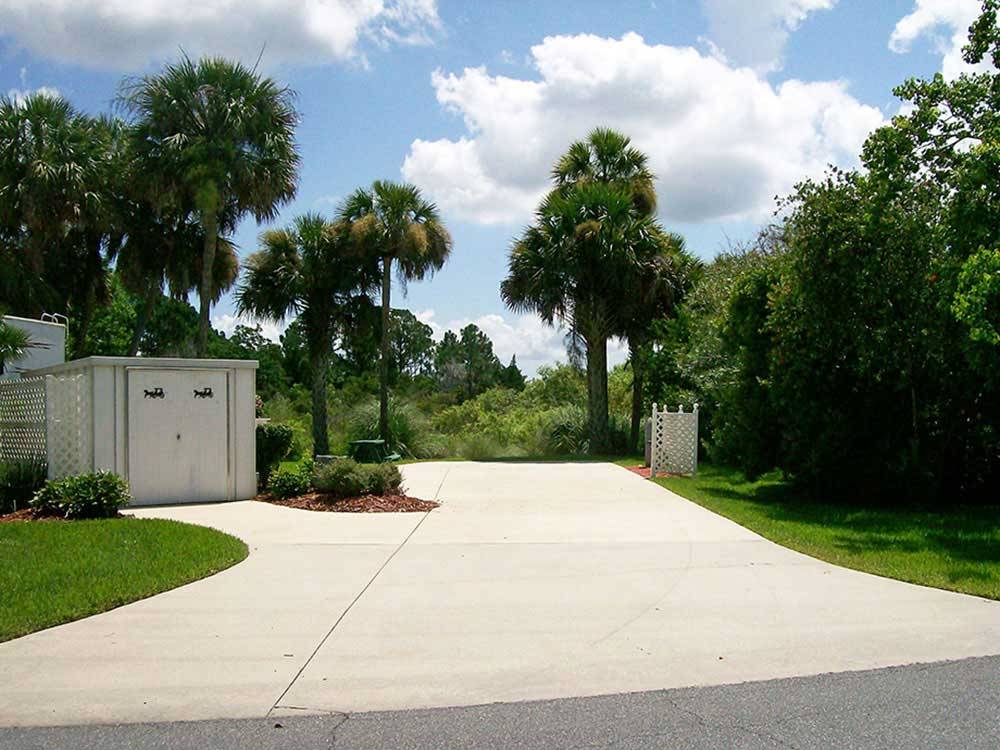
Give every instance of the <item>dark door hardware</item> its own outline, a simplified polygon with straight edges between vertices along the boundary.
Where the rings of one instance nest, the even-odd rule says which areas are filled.
[[[156,387],[152,389],[144,389],[144,398],[161,399],[165,398],[165,393],[163,387]]]
[[[195,398],[213,398],[213,391],[211,387],[206,387],[200,390],[195,388],[193,392]]]

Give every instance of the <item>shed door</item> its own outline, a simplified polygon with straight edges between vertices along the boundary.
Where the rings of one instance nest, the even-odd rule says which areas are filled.
[[[226,371],[200,370],[161,370],[130,368],[128,372],[128,475],[134,502],[140,504],[200,502],[224,500],[228,498],[229,475],[228,460],[228,381]]]

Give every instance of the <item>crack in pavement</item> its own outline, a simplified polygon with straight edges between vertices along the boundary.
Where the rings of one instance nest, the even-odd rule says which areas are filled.
[[[365,585],[340,615],[319,642],[289,683],[269,708],[265,716],[270,717],[273,712],[291,689],[336,629],[352,609],[373,584],[381,573],[414,535],[432,511],[426,511],[413,528],[379,567]],[[441,489],[450,471],[450,466],[445,472],[438,486],[433,499],[436,501],[440,494]]]

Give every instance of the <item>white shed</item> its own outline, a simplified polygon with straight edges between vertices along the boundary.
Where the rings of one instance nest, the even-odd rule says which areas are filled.
[[[257,361],[128,357],[90,357],[26,373],[27,378],[44,379],[46,452],[50,478],[108,469],[128,479],[135,505],[221,501],[252,498],[256,492],[255,437],[255,375]]]

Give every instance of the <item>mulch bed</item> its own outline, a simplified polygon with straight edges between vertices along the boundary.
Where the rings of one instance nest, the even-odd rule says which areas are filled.
[[[61,515],[57,512],[47,512],[43,510],[31,508],[24,508],[7,514],[0,515],[0,523],[31,521],[66,521],[70,520]],[[112,518],[130,518],[131,516],[118,512]]]
[[[24,521],[54,521],[65,520],[64,517],[56,513],[50,513],[32,508],[24,508],[4,515],[0,515],[0,523]]]
[[[651,468],[646,466],[628,466],[630,467],[624,467],[644,478],[650,478],[651,474]]]
[[[288,507],[313,511],[363,513],[400,512],[426,512],[438,507],[439,503],[400,494],[380,495],[367,495],[350,498],[338,498],[328,494],[314,492],[287,499],[281,499],[268,494],[257,496],[258,500]]]

